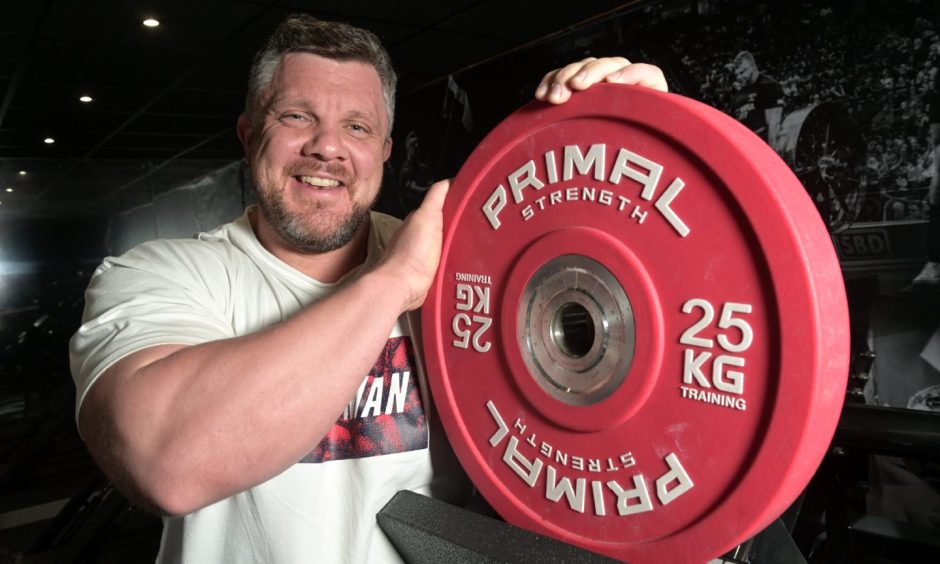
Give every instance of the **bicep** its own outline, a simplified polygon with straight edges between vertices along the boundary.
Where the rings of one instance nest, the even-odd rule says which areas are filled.
[[[77,395],[76,414],[77,420],[92,387],[98,388],[94,395],[102,394],[99,379],[106,381],[108,386],[114,386],[120,379],[111,378],[114,373],[128,373],[128,367],[136,369],[184,346],[230,337],[234,330],[220,314],[211,307],[211,297],[208,289],[201,289],[192,281],[181,276],[171,277],[168,273],[145,270],[137,267],[137,263],[116,264],[96,275],[86,292],[86,306],[82,325],[70,341],[70,362]]]
[[[143,368],[174,353],[188,345],[169,344],[148,347],[130,354],[114,363],[94,379],[79,406],[78,421],[79,430],[83,438],[89,443],[107,442],[112,443],[114,439],[116,412],[121,405],[127,403],[136,403],[146,398],[134,398],[134,391],[141,388],[127,383]]]
[[[143,368],[174,353],[186,345],[162,345],[147,348],[130,354],[113,364],[95,379],[78,408],[78,427],[88,449],[103,472],[128,499],[149,510],[160,514],[158,508],[139,486],[132,469],[127,465],[127,437],[136,433],[126,425],[128,413],[133,411],[134,406],[150,400],[151,393],[143,394],[141,386],[125,385]]]

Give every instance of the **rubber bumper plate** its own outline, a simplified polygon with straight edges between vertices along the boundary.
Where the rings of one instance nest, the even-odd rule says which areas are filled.
[[[432,389],[448,437],[477,488],[506,521],[600,553],[634,562],[705,562],[751,537],[780,515],[806,486],[828,446],[840,413],[848,371],[849,329],[843,281],[831,239],[810,198],[784,162],[765,143],[727,115],[693,100],[638,87],[600,84],[558,106],[534,102],[511,115],[485,138],[460,171],[446,200],[442,263],[423,310],[425,352]]]

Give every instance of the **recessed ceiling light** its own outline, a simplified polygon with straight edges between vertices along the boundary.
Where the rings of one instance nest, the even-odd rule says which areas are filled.
[[[55,143],[55,139],[50,137],[48,137],[44,139],[44,143],[48,144],[52,144]]]
[[[93,97],[86,95],[82,95],[79,99],[80,101],[84,103],[88,103],[93,101]]]
[[[7,187],[6,190],[6,192],[11,193],[15,190],[11,187]]]
[[[22,176],[27,175],[27,171],[23,170],[20,170],[18,174]]]
[[[142,21],[144,26],[153,28],[159,26],[160,22],[157,20],[153,18],[148,18]]]

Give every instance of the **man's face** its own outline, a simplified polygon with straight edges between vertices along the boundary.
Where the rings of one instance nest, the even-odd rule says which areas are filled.
[[[319,253],[337,249],[349,242],[365,222],[379,190],[384,162],[390,153],[391,142],[387,135],[388,121],[378,74],[372,66],[358,62],[341,62],[306,53],[290,53],[284,57],[269,88],[262,117],[251,124],[244,115],[239,121],[239,135],[246,149],[262,213],[260,220],[266,221],[283,242],[298,250]]]
[[[751,84],[756,78],[756,67],[750,63],[747,59],[742,59],[737,65],[735,69],[735,82],[739,87]]]

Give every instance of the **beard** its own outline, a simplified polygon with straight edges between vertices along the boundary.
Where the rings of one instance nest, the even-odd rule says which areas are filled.
[[[299,202],[300,210],[290,211],[285,203],[283,190],[276,186],[269,186],[263,190],[258,188],[261,179],[255,177],[254,187],[259,207],[272,228],[285,243],[299,251],[316,254],[325,253],[341,248],[350,242],[359,230],[368,220],[378,195],[368,202],[363,203],[353,202],[353,208],[349,212],[331,225],[328,216],[329,212],[322,203]],[[309,167],[302,170],[295,166],[289,166],[284,169],[285,177],[313,174]],[[340,171],[334,171],[322,166],[335,176],[343,177],[345,186],[350,186],[353,182]]]

